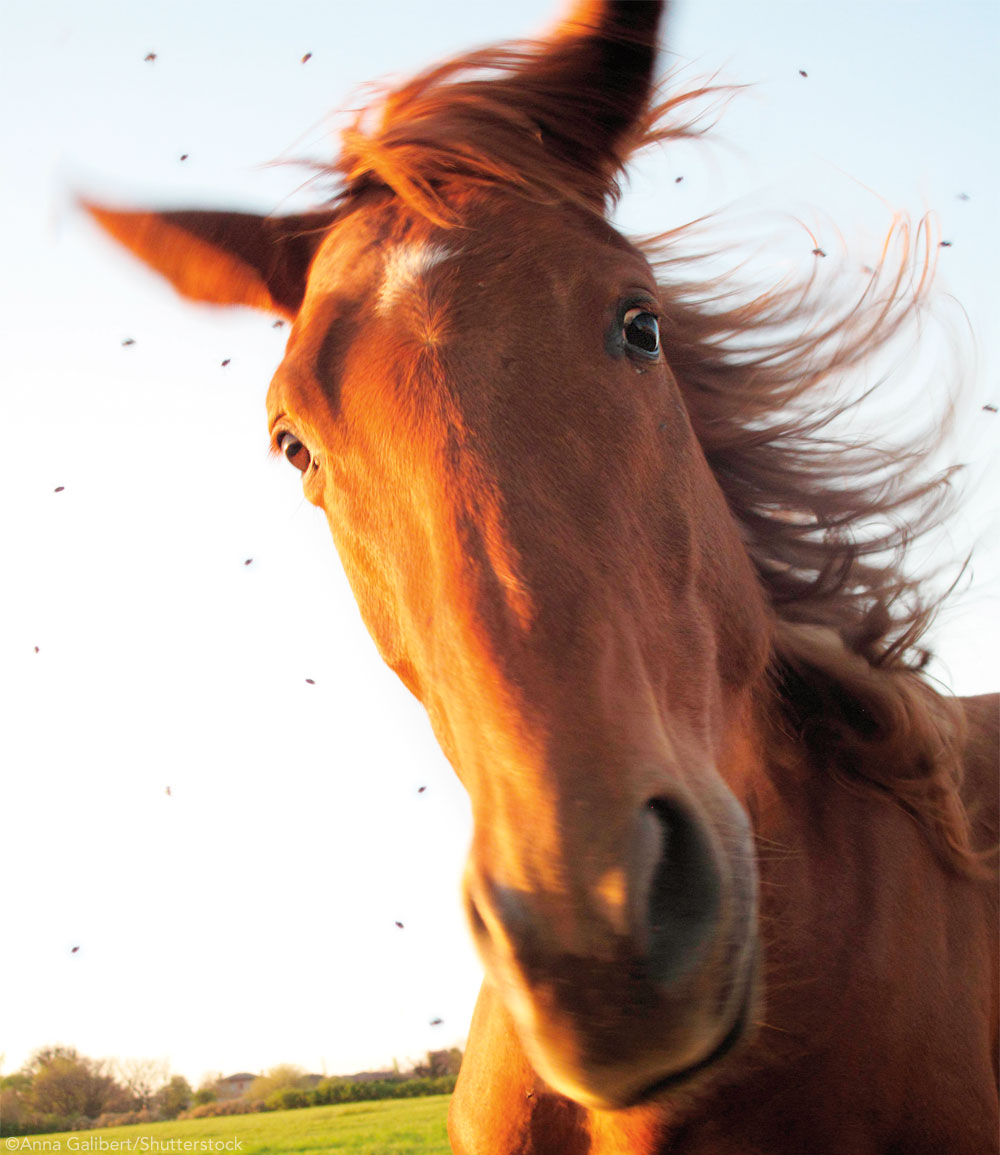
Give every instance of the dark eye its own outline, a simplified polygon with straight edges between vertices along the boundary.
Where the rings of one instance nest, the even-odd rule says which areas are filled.
[[[656,316],[643,307],[633,307],[626,312],[623,319],[623,336],[627,346],[648,356],[655,357],[659,352],[660,344],[658,320]]]
[[[292,434],[288,432],[282,432],[277,439],[278,450],[299,470],[304,473],[309,468],[311,461],[309,452],[301,442]]]

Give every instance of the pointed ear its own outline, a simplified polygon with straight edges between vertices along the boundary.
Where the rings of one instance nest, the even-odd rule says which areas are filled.
[[[653,92],[659,25],[665,5],[662,0],[577,0],[543,46],[544,51],[521,72],[505,83],[527,83],[533,91],[534,112],[547,144],[610,187],[618,170],[622,167],[637,136],[644,130]]]
[[[84,201],[83,207],[108,233],[170,281],[181,294],[198,301],[224,305],[244,305],[294,318],[303,300],[309,267],[315,253],[335,215],[335,210],[273,218],[233,212],[197,211],[136,212],[114,210]]]

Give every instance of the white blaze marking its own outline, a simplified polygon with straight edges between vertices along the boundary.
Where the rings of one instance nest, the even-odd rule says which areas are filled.
[[[448,248],[442,245],[429,243],[412,243],[397,246],[389,250],[384,259],[383,276],[376,300],[376,312],[383,316],[419,287],[422,278],[430,271],[453,254]]]

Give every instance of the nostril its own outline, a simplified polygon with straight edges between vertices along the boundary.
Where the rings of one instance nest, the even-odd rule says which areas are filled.
[[[721,883],[718,867],[702,824],[683,806],[668,798],[653,798],[646,804],[656,817],[660,831],[661,851],[650,881],[648,912],[650,969],[655,980],[664,985],[674,981],[697,960],[701,947],[717,922],[721,900]]]
[[[545,923],[532,916],[531,909],[521,894],[514,889],[497,883],[487,875],[470,870],[464,888],[464,903],[469,926],[478,950],[484,959],[495,960],[498,956],[515,960],[521,969],[528,970],[538,967],[547,956]]]

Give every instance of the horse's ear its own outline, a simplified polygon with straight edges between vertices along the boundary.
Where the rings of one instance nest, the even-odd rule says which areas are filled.
[[[272,218],[233,212],[199,211],[138,212],[113,210],[84,201],[83,207],[108,233],[170,281],[180,293],[195,300],[223,305],[244,305],[294,318],[302,304],[310,262],[334,217],[333,211]]]
[[[609,186],[645,127],[653,90],[660,20],[665,6],[662,0],[577,0],[544,44],[544,51],[519,74],[509,79],[511,84],[523,83],[531,87],[535,115],[548,147],[557,149],[569,160]]]

